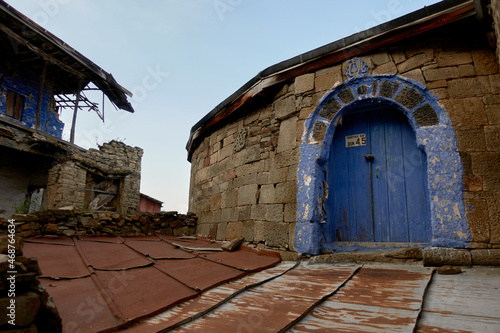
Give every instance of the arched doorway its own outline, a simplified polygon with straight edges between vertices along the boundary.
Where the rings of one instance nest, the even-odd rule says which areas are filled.
[[[354,242],[359,246],[375,246],[367,243],[382,242],[384,246],[426,246],[430,240],[430,218],[428,201],[426,171],[426,155],[417,145],[415,135],[405,116],[398,110],[388,105],[366,102],[345,113],[335,131],[326,168],[327,174],[328,195],[325,201],[327,220],[325,236],[327,243],[335,242],[337,246],[349,246]]]
[[[374,75],[354,78],[335,86],[324,97],[305,123],[300,150],[300,160],[298,168],[297,217],[295,247],[298,252],[316,254],[326,250],[337,250],[343,236],[338,237],[336,228],[340,224],[333,219],[344,216],[330,207],[331,201],[337,202],[333,194],[337,185],[331,181],[329,166],[335,164],[332,154],[337,141],[345,146],[346,135],[337,134],[344,139],[334,140],[337,132],[341,133],[343,125],[348,124],[350,115],[357,119],[381,112],[382,119],[398,119],[398,125],[405,124],[405,135],[415,135],[410,138],[420,152],[414,149],[409,155],[416,159],[422,158],[423,175],[415,183],[423,184],[424,190],[419,189],[414,192],[424,193],[425,209],[419,208],[411,212],[412,207],[422,207],[413,203],[412,193],[392,194],[404,197],[404,202],[411,210],[388,206],[385,210],[391,213],[405,214],[418,222],[406,222],[407,227],[403,228],[389,226],[389,239],[375,228],[364,237],[361,230],[349,234],[349,240],[356,241],[367,239],[376,244],[395,242],[404,243],[421,243],[425,246],[464,247],[471,238],[465,213],[462,178],[463,170],[451,121],[445,110],[440,106],[437,98],[420,83],[397,75]],[[366,160],[365,155],[371,155],[368,151],[360,154],[371,167],[365,166],[365,177],[377,177],[377,166],[373,163],[377,158],[375,154],[372,162]],[[368,197],[370,191],[380,191],[379,187],[366,186],[360,190]],[[402,230],[409,236],[391,236],[391,230]],[[426,210],[428,219],[422,223],[423,218],[416,215],[422,210]],[[413,177],[408,177],[404,183],[408,182],[411,193]],[[358,124],[353,126],[371,126],[375,118],[362,125]],[[366,208],[364,215],[379,214]],[[365,199],[364,205],[376,205],[372,201]],[[347,135],[363,134],[363,130],[356,131]],[[383,174],[379,164],[378,177]],[[371,144],[370,149],[377,148],[377,144]],[[362,140],[362,135],[353,138]],[[376,200],[386,200],[379,196]],[[402,219],[394,219],[398,224]],[[378,221],[372,218],[372,224]],[[416,230],[411,230],[417,224]],[[389,182],[388,187],[394,185]]]

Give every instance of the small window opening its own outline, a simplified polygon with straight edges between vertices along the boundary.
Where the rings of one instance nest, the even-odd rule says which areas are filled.
[[[88,172],[86,186],[85,205],[89,211],[118,211],[120,192],[120,179],[104,177]]]
[[[20,120],[21,120],[22,116],[23,109],[25,97],[21,95],[10,90],[7,91],[6,110],[6,115],[15,119]]]

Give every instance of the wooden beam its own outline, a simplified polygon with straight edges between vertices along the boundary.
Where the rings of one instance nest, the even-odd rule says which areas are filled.
[[[42,129],[41,128],[41,116],[43,97],[44,88],[48,64],[47,62],[44,62],[44,66],[42,71],[38,93],[36,112],[35,128],[38,130]]]
[[[21,36],[20,36],[5,25],[0,23],[0,30],[4,32],[16,42],[28,48],[47,62],[54,65],[58,66],[67,72],[76,77],[80,79],[85,79],[85,75],[81,73],[57,59],[54,58],[37,47]]]
[[[75,130],[76,126],[76,121],[78,108],[78,104],[80,99],[80,96],[82,88],[81,86],[82,84],[81,80],[78,85],[78,91],[77,91],[75,103],[73,116],[72,123],[71,131],[70,136],[70,142],[73,143],[74,143]]]

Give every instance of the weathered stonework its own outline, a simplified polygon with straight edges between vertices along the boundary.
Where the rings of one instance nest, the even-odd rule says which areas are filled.
[[[140,148],[128,146],[121,142],[112,141],[103,145],[98,149],[91,149],[73,154],[67,159],[60,161],[49,170],[48,181],[46,192],[47,201],[46,208],[50,209],[71,206],[88,209],[90,203],[100,192],[92,192],[93,188],[105,181],[111,181],[117,188],[117,198],[112,210],[122,214],[130,214],[139,211],[141,159],[144,151]],[[99,210],[110,210],[103,208]]]
[[[4,234],[0,230],[0,306],[2,309],[2,315],[0,318],[0,332],[62,332],[62,322],[58,311],[51,298],[37,278],[41,273],[38,263],[36,258],[22,256],[23,241],[21,237],[12,238]],[[16,250],[15,253],[14,269],[11,268],[11,262],[9,262],[8,250],[11,238],[14,241]],[[9,273],[9,271],[16,271],[16,274]],[[12,308],[12,300],[14,300],[14,307]],[[10,279],[14,276],[14,280]]]
[[[304,235],[320,236],[322,231],[318,223],[302,223],[300,216],[318,214],[321,221],[321,201],[327,189],[319,186],[313,190],[314,207],[297,207],[301,189],[298,183],[308,188],[324,176],[311,171],[302,179],[297,180],[297,170],[305,157],[300,145],[308,143],[312,163],[324,163],[318,159],[330,134],[329,126],[336,126],[342,106],[364,99],[383,99],[392,101],[411,111],[408,117],[421,140],[432,138],[447,155],[437,151],[437,146],[428,146],[430,170],[438,171],[443,166],[454,171],[447,174],[433,173],[431,185],[444,192],[449,191],[449,197],[439,197],[432,205],[441,206],[443,211],[435,214],[435,245],[475,248],[500,248],[500,216],[497,208],[500,195],[499,151],[500,133],[500,95],[498,51],[485,39],[478,40],[477,35],[481,33],[466,24],[449,26],[359,56],[371,67],[367,75],[372,78],[384,76],[401,79],[369,80],[364,84],[341,87],[348,79],[343,75],[349,59],[296,77],[276,88],[273,95],[252,104],[252,108],[219,128],[200,141],[193,150],[191,162],[190,209],[199,216],[197,233],[223,240],[242,236],[247,241],[264,244],[271,248],[293,250]],[[242,127],[248,134],[245,148],[233,154],[236,134]],[[500,17],[498,0],[491,3],[498,37]],[[321,100],[336,88],[338,92],[335,98],[330,99],[315,113]],[[303,130],[312,114],[316,117],[309,132]],[[445,181],[454,183],[453,189],[446,189]],[[299,250],[303,252],[318,253],[322,249],[318,247],[310,251]],[[418,144],[425,147],[427,141]],[[454,223],[458,228],[449,228]]]
[[[89,235],[109,235],[132,236],[158,234],[171,235],[194,235],[196,228],[197,217],[191,213],[185,214],[179,214],[175,211],[169,212],[136,212],[132,214],[123,214],[107,212],[96,213],[81,211],[76,211],[72,209],[54,209],[35,212],[31,214],[15,214],[11,217],[15,220],[16,232],[20,237],[31,237],[45,235],[74,236]],[[8,221],[0,219],[0,233],[7,230]]]

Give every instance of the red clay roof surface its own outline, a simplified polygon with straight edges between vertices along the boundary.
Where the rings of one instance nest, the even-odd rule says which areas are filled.
[[[234,252],[221,252],[220,245],[204,239],[185,240],[168,236],[153,236],[123,237],[115,236],[45,237],[25,238],[24,255],[38,258],[42,274],[39,279],[52,297],[61,315],[65,332],[94,332],[114,330],[131,324],[141,318],[145,318],[166,310],[184,301],[194,298],[204,291],[226,282],[245,276],[249,273],[273,266],[280,262],[279,255],[266,251],[255,251],[244,247]]]

